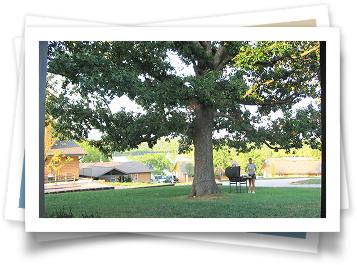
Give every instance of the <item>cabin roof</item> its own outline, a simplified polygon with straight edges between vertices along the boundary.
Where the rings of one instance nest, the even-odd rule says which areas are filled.
[[[51,156],[52,155],[59,150],[61,151],[61,153],[67,156],[79,156],[88,155],[88,153],[76,143],[73,141],[63,140],[65,141],[56,141],[54,145],[51,148],[46,154],[47,156]]]

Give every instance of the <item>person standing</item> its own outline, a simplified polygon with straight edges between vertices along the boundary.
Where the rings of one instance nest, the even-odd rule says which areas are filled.
[[[257,169],[255,164],[253,163],[252,162],[252,158],[250,158],[249,157],[248,162],[245,168],[246,173],[248,168],[248,173],[251,178],[249,180],[249,189],[248,193],[251,193],[251,186],[253,186],[253,190],[252,193],[255,193],[255,183],[256,175],[255,173]]]

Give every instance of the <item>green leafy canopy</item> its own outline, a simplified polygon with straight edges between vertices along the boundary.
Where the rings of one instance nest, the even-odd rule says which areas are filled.
[[[46,114],[56,120],[55,129],[61,136],[79,141],[87,139],[90,131],[97,128],[102,134],[101,140],[89,141],[107,155],[117,151],[122,151],[136,148],[140,143],[147,142],[151,148],[161,137],[180,137],[180,152],[188,151],[192,146],[195,132],[194,125],[197,118],[196,106],[213,110],[213,131],[225,131],[225,135],[213,138],[213,144],[217,147],[227,145],[242,151],[265,144],[274,150],[300,148],[305,142],[315,148],[320,148],[321,129],[320,105],[321,91],[319,79],[320,64],[319,42],[306,41],[286,42],[276,42],[176,41],[171,42],[107,41],[65,41],[61,42],[53,41],[48,45],[48,72],[63,77],[62,86],[49,86],[46,101]],[[127,111],[123,108],[114,113],[109,106],[114,99],[123,95],[127,96],[145,110],[140,113]],[[188,67],[193,68],[194,75],[182,75],[172,62],[172,56],[176,56]],[[292,106],[307,98],[315,99],[315,103],[293,112]],[[271,115],[279,110],[283,114],[279,119],[270,119]],[[257,112],[253,111],[252,106],[256,107]]]

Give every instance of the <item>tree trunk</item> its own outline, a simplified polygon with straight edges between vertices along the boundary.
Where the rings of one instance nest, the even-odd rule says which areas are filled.
[[[189,194],[190,197],[197,196],[220,193],[221,192],[217,185],[215,181],[213,163],[212,128],[213,130],[213,110],[200,105],[195,107],[196,119],[194,126],[194,150],[195,160],[194,179],[191,190]]]

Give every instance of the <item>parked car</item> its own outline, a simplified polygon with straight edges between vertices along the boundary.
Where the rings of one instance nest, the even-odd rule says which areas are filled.
[[[152,175],[151,176],[151,183],[157,183],[158,181],[158,176],[154,175],[156,176]]]
[[[162,175],[163,176],[159,176],[158,181],[160,183],[164,183],[168,182],[168,181],[167,177]]]
[[[178,178],[177,178],[173,175],[167,175],[166,178],[168,178],[169,182],[172,183],[178,183],[179,182]]]

